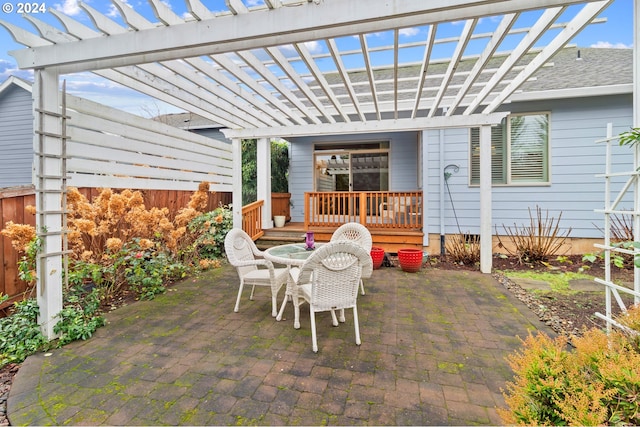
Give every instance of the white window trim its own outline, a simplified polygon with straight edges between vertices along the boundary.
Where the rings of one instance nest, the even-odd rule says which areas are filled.
[[[388,158],[388,179],[389,188],[391,185],[391,176],[392,172],[391,155],[391,144],[390,140],[382,139],[376,139],[372,140],[341,141],[333,142],[318,142],[313,144],[312,149],[312,169],[313,191],[317,192],[317,185],[315,173],[316,157],[318,153],[333,155],[349,154],[350,159],[352,153],[360,154],[375,153],[386,153]],[[366,144],[369,143],[387,143],[389,148],[367,149],[349,149],[348,145]],[[325,146],[336,145],[335,150],[331,149],[323,150],[316,150],[317,145]],[[350,184],[352,181],[352,172],[350,168],[349,177]],[[349,192],[354,192],[350,188]]]
[[[506,183],[492,183],[492,187],[548,187],[552,185],[552,171],[551,138],[551,111],[537,111],[539,112],[513,113],[505,117],[507,121],[506,131],[509,139],[506,149],[507,166],[506,171]],[[510,137],[511,117],[518,116],[527,116],[529,115],[545,115],[548,117],[547,130],[547,148],[546,152],[547,172],[547,181],[543,182],[511,182],[511,139]],[[468,148],[468,186],[472,188],[480,188],[479,183],[472,183],[472,155],[471,128],[469,128]]]

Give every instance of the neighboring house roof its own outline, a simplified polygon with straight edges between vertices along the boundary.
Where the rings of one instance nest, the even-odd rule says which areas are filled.
[[[10,76],[0,84],[0,95],[6,91],[11,85],[15,85],[20,87],[30,92],[32,91],[32,83],[18,77],[14,76]]]

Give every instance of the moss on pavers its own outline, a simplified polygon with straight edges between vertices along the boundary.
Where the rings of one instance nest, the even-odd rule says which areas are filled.
[[[92,339],[54,351],[50,357],[32,356],[24,363],[10,398],[9,415],[13,425],[83,423],[112,425],[147,424],[193,425],[198,424],[254,425],[261,424],[379,424],[496,424],[497,416],[490,403],[500,404],[500,389],[512,375],[504,357],[520,345],[518,337],[544,325],[490,276],[465,272],[446,272],[425,268],[417,274],[405,274],[396,269],[378,269],[366,283],[367,294],[358,298],[362,346],[354,344],[353,318],[347,311],[347,322],[334,329],[328,316],[318,316],[319,353],[312,353],[308,307],[301,308],[301,330],[292,327],[293,308],[288,304],[282,323],[271,318],[269,293],[258,289],[252,302],[245,291],[239,313],[232,312],[238,285],[234,271],[226,267],[174,285],[174,290],[151,301],[142,301],[109,314],[109,325],[98,330]],[[465,416],[454,409],[458,402],[480,408]],[[454,389],[468,390],[460,393],[445,392]],[[483,401],[472,398],[481,394]]]

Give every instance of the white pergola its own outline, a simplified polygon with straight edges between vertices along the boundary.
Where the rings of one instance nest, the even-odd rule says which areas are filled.
[[[28,48],[12,52],[20,68],[35,70],[34,97],[39,118],[37,139],[46,147],[46,155],[37,158],[42,175],[37,183],[39,228],[45,228],[39,298],[43,323],[52,337],[52,318],[61,310],[62,216],[63,197],[59,175],[64,157],[64,120],[60,118],[59,80],[62,75],[88,71],[225,126],[224,134],[234,142],[233,210],[237,225],[241,214],[241,138],[258,138],[259,158],[269,159],[269,138],[399,131],[419,131],[457,127],[480,127],[480,167],[481,272],[491,272],[491,174],[490,125],[499,123],[507,113],[503,105],[543,66],[580,31],[597,20],[612,0],[264,0],[262,5],[250,8],[241,0],[226,0],[227,11],[214,13],[198,0],[185,0],[188,13],[180,17],[160,0],[148,0],[157,18],[152,22],[119,0],[111,0],[121,15],[121,21],[112,19],[81,2],[80,6],[93,22],[91,26],[51,9],[61,25],[54,27],[32,16],[24,16],[37,30],[32,32],[0,20],[16,41]],[[267,201],[270,190],[269,161],[259,165],[258,197]],[[426,35],[420,42],[403,42],[403,30],[420,27]],[[393,42],[387,45],[374,44],[372,34],[389,33]],[[455,36],[442,35],[441,30],[454,22],[459,30]],[[444,57],[438,53],[444,46],[452,46]],[[487,22],[495,22],[490,31],[481,30]],[[635,124],[640,123],[636,97]]]

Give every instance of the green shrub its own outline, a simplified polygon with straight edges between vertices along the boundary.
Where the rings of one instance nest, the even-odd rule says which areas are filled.
[[[594,328],[585,332],[582,337],[573,338],[573,351],[568,347],[566,338],[560,336],[554,340],[542,333],[534,337],[530,335],[524,342],[524,348],[509,357],[509,363],[515,374],[515,381],[508,383],[504,394],[509,410],[499,410],[502,420],[508,424],[537,425],[640,425],[640,348],[637,343],[640,321],[640,307],[634,307],[618,321],[630,328],[625,332],[615,331],[608,335],[602,331]]]
[[[10,316],[0,319],[0,367],[10,363],[20,363],[29,355],[48,346],[47,340],[41,332],[37,323],[38,307],[35,299],[29,299],[14,304],[14,313]]]
[[[85,340],[91,337],[95,330],[105,324],[105,319],[100,313],[100,300],[98,296],[98,289],[94,288],[87,292],[82,286],[75,286],[64,292],[64,306],[62,310],[58,315],[59,319],[58,323],[54,327],[54,332],[59,335],[58,344],[60,346],[79,339]]]
[[[216,259],[224,256],[224,240],[227,233],[233,226],[233,217],[231,209],[227,206],[220,206],[214,210],[200,215],[195,218],[189,223],[188,228],[189,232],[197,236],[192,246],[194,251],[199,258]]]

